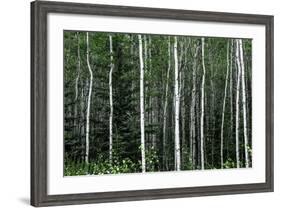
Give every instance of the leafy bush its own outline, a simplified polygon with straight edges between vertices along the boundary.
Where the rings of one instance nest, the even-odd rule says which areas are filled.
[[[88,164],[83,161],[74,161],[70,159],[66,158],[65,162],[64,171],[64,176],[85,175],[98,175],[109,174],[132,173],[136,173],[141,172],[141,161],[133,161],[129,158],[122,158],[118,157],[114,152],[113,157],[111,162],[108,158],[105,159],[102,155],[95,161],[89,161]],[[146,171],[151,172],[159,170],[159,160],[156,152],[154,148],[150,148],[149,150],[146,150]]]
[[[229,158],[224,162],[223,167],[224,168],[236,168],[236,163],[231,159]]]
[[[110,174],[129,173],[140,172],[141,168],[138,162],[136,163],[132,161],[132,160],[128,158],[122,159],[115,157],[113,158],[111,163],[108,159],[103,159],[101,156],[96,162],[90,161],[87,165],[84,161],[82,162],[74,162],[70,160],[65,159],[64,175],[66,176],[83,175],[93,175],[91,174],[97,175]]]
[[[146,162],[146,171],[153,171],[151,172],[155,171],[158,171],[159,169],[159,160],[158,155],[156,150],[153,147],[151,148],[145,151],[147,152],[145,154],[146,158],[145,156]]]

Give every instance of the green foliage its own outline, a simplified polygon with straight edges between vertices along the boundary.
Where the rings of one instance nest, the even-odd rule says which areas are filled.
[[[145,151],[146,161],[146,171],[151,172],[158,171],[159,169],[159,160],[158,155],[156,150],[153,147]]]
[[[223,167],[224,168],[228,169],[229,168],[236,168],[236,162],[235,162],[230,158],[229,158],[224,162]]]
[[[186,162],[182,164],[182,170],[191,170],[195,169],[195,167],[189,159],[187,162],[186,160]],[[208,169],[207,167],[206,169]]]
[[[108,159],[104,159],[103,157],[99,157],[98,160],[89,162],[87,165],[84,161],[78,162],[74,162],[73,160],[67,159],[65,161],[65,166],[64,173],[66,176],[79,175],[85,175],[92,174],[96,175],[111,174],[130,173],[134,173],[141,172],[141,161],[133,161],[129,158],[122,159],[118,156],[114,155],[111,163]],[[156,151],[152,148],[146,151],[146,171],[150,172],[159,171],[159,160]]]
[[[66,160],[65,162],[64,171],[64,176],[83,175],[93,174],[95,175],[112,174],[129,173],[133,173],[140,172],[141,168],[139,163],[134,163],[131,159],[127,158],[123,159],[122,160],[116,157],[114,157],[111,163],[108,159],[102,160],[104,159],[100,158],[96,161],[90,161],[87,165],[84,161],[82,162],[74,162],[70,160]]]

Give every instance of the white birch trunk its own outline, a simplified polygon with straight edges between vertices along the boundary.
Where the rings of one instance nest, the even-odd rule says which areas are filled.
[[[110,109],[109,126],[109,159],[111,164],[112,162],[112,150],[113,138],[112,140],[113,134],[112,124],[113,118],[113,101],[112,84],[112,75],[114,67],[113,58],[112,38],[112,35],[109,35],[110,49],[110,64],[109,81],[109,95]]]
[[[181,44],[181,48],[182,58],[184,55],[183,62],[181,68],[180,91],[180,101],[181,127],[181,142],[182,140],[181,149],[181,162],[182,164],[186,164],[186,159],[185,154],[187,146],[186,147],[187,142],[186,141],[185,118],[185,110],[186,106],[185,101],[185,74],[187,58],[186,59],[187,48],[186,39],[182,40],[184,41],[182,45]]]
[[[205,64],[204,57],[205,59],[204,51],[204,47],[205,39],[203,38],[201,39],[202,43],[202,63],[203,73],[202,77],[201,94],[201,112],[200,129],[200,135],[201,133],[200,143],[201,161],[201,169],[204,170],[204,101],[205,95],[204,97],[205,91]]]
[[[195,121],[195,108],[196,90],[196,76],[197,60],[197,56],[199,49],[199,48],[196,44],[195,46],[195,52],[193,58],[194,61],[193,62],[192,81],[193,85],[192,89],[191,100],[190,119],[190,139],[189,144],[190,142],[189,156],[190,164],[192,165],[192,169],[194,169],[195,161]]]
[[[144,118],[144,72],[143,55],[142,40],[142,36],[140,35],[138,35],[139,45],[139,51],[140,69],[140,116],[141,134],[141,150],[142,166],[142,170],[143,174],[146,170],[145,157],[145,137]]]
[[[80,111],[81,117],[80,123],[81,121],[81,137],[84,137],[85,133],[85,126],[84,122],[85,118],[85,111],[84,113],[85,101],[84,90],[82,87],[81,94]]]
[[[240,41],[236,40],[236,60],[238,72],[237,77],[236,97],[236,132],[236,164],[237,168],[240,168],[240,164],[239,147],[239,105],[240,87],[240,83],[241,71],[240,67],[239,52],[239,42]]]
[[[229,65],[229,41],[227,44],[227,67],[225,81],[224,97],[223,102],[222,115],[221,132],[221,145],[220,149],[221,163],[221,167],[223,170],[224,157],[223,153],[224,141],[224,124],[225,110],[226,100],[228,84]]]
[[[166,132],[167,114],[168,97],[169,81],[170,74],[171,62],[171,49],[170,38],[169,36],[168,45],[168,65],[166,81],[165,92],[164,113],[163,111],[163,162],[165,166],[166,164],[166,168],[168,168],[166,162]]]
[[[90,75],[90,81],[88,97],[87,106],[86,123],[86,148],[85,161],[88,165],[89,159],[89,136],[90,130],[89,132],[90,120],[90,115],[91,97],[92,91],[93,77],[93,73],[90,65],[89,56],[89,35],[87,31],[87,38],[86,36],[87,46],[87,64]]]
[[[232,140],[233,136],[233,57],[232,59],[233,55],[233,39],[231,40],[230,57],[230,69],[229,67],[230,73],[230,79],[229,83],[230,85],[229,89],[230,97],[230,115],[231,113],[230,118],[231,116],[230,120],[231,124],[230,127],[231,135],[229,139],[228,138],[228,143],[229,145],[229,140],[233,141]],[[228,153],[227,157],[229,157],[229,151],[226,153]]]
[[[177,42],[177,37],[174,37],[174,49],[175,73],[175,82],[174,93],[175,99],[174,97],[175,103],[175,148],[176,166],[176,170],[179,171],[180,169],[180,149],[179,130],[179,106],[180,102],[179,97],[179,78],[178,65],[178,61]]]
[[[239,46],[239,52],[240,57],[239,58],[240,62],[242,87],[242,99],[243,113],[243,117],[244,129],[243,127],[244,133],[244,142],[245,160],[245,165],[247,169],[249,166],[248,149],[248,143],[247,126],[247,120],[246,103],[246,97],[245,80],[245,76],[244,71],[245,71],[243,54],[242,41],[241,39],[238,40]]]

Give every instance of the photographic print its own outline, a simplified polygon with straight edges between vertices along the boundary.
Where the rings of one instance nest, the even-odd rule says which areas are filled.
[[[156,172],[163,171],[182,171],[215,169],[252,168],[252,40],[217,37],[206,37],[119,33],[101,32],[71,31],[65,30],[64,36],[64,176],[91,175]]]

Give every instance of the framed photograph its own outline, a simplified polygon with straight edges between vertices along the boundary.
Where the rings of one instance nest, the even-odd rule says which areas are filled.
[[[260,15],[164,9],[54,2],[36,1],[31,3],[31,205],[36,206],[44,206],[170,198],[228,194],[267,192],[273,191],[273,16]]]

